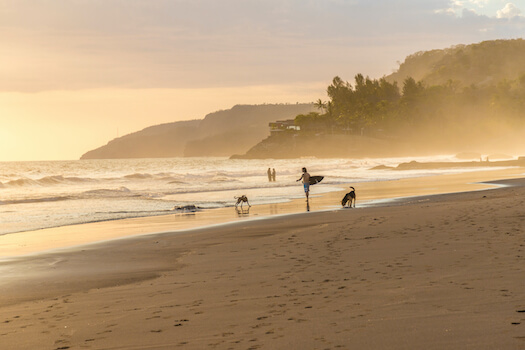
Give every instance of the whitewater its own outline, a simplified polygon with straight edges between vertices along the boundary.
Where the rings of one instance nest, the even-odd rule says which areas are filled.
[[[301,176],[301,167],[306,167],[311,175],[325,175],[324,181],[312,188],[311,196],[339,190],[343,187],[370,181],[384,181],[405,178],[473,171],[473,169],[447,169],[402,171],[390,170],[372,170],[377,165],[396,166],[401,163],[415,160],[421,162],[444,161],[459,161],[453,155],[428,157],[360,159],[323,159],[309,158],[278,160],[274,159],[258,160],[236,160],[225,158],[180,158],[146,159],[93,160],[21,162],[0,162],[0,235],[60,226],[137,217],[164,215],[178,213],[181,207],[194,206],[200,210],[211,210],[224,207],[233,207],[235,203],[234,196],[247,195],[252,205],[284,202],[305,196],[302,187],[295,181]],[[275,168],[277,174],[275,182],[268,182],[267,168]]]

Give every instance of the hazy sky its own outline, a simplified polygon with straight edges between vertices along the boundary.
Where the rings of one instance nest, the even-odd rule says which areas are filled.
[[[357,72],[375,78],[392,73],[406,56],[414,52],[496,39],[508,39],[522,37],[525,29],[525,0],[467,0],[463,1],[435,0],[0,0],[0,161],[25,160],[78,159],[84,152],[102,145],[114,138],[152,125],[180,120],[201,119],[205,114],[237,104],[310,102],[325,97],[325,89],[336,74],[351,82]]]

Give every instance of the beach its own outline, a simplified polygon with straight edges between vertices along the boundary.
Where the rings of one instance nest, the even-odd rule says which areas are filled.
[[[60,227],[21,235],[0,236],[1,263],[0,342],[5,349],[206,349],[415,349],[522,349],[525,345],[525,306],[523,232],[525,181],[522,168],[510,169],[353,184],[358,194],[357,209],[341,209],[339,203],[345,190],[314,196],[307,207],[303,198],[284,203],[255,206],[245,213],[226,208],[189,214],[148,217]]]

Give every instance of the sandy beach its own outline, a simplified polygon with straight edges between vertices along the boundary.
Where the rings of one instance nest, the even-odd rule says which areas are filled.
[[[524,212],[525,181],[522,168],[411,179],[354,184],[358,194],[357,209],[340,209],[341,192],[316,197],[314,192],[308,209],[303,199],[283,204],[251,207],[248,213],[238,213],[232,208],[182,215],[125,220],[59,228],[0,237],[0,289],[0,343],[3,349],[408,349],[525,349]],[[405,199],[380,203],[372,200],[399,198]]]

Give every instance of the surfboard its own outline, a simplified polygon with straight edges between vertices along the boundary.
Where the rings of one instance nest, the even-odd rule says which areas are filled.
[[[309,184],[312,185],[314,185],[322,181],[324,177],[325,176],[311,176],[309,180]]]

